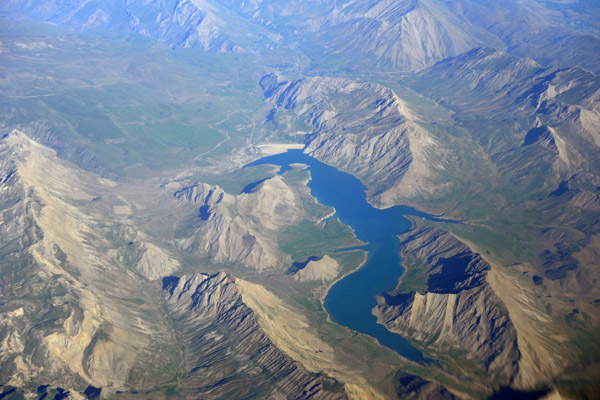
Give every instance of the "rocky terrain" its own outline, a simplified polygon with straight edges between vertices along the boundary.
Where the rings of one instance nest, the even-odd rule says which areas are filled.
[[[369,194],[376,202],[389,205],[399,201],[398,197],[430,196],[443,190],[443,185],[437,171],[444,169],[444,160],[439,158],[439,154],[449,153],[449,149],[434,135],[422,126],[407,104],[388,88],[373,83],[362,83],[344,79],[315,77],[294,81],[289,81],[275,75],[268,75],[261,80],[261,85],[268,100],[279,110],[291,110],[313,128],[314,132],[307,137],[305,152],[318,159],[357,176],[367,185]]]
[[[501,176],[519,185],[529,186],[532,182],[523,181],[525,175],[530,178],[536,174],[524,174],[526,170],[550,167],[557,176],[582,170],[581,160],[585,159],[595,163],[595,158],[585,153],[598,145],[596,124],[599,118],[598,109],[598,76],[580,68],[560,69],[543,67],[531,60],[516,57],[490,49],[479,49],[441,63],[411,80],[411,86],[416,90],[431,97],[453,111],[464,115],[457,119],[460,125],[472,132],[474,139],[478,141],[493,163],[497,165]],[[494,135],[507,118],[499,109],[514,110],[516,128],[502,136]],[[488,120],[489,128],[477,131],[473,129],[474,120]],[[488,103],[482,104],[473,99],[482,95],[490,99]],[[462,96],[455,97],[457,86]],[[542,167],[531,163],[541,163]]]
[[[517,333],[506,307],[485,279],[490,266],[480,255],[473,252],[463,243],[441,229],[431,228],[406,234],[401,238],[404,261],[409,270],[418,269],[425,282],[424,289],[415,292],[384,295],[374,311],[380,321],[390,329],[410,337],[441,353],[451,355],[456,359],[458,354],[466,354],[469,361],[479,364],[476,368],[485,370],[487,376],[494,380],[508,384],[519,380],[519,362],[521,358],[517,342]]]
[[[136,231],[120,211],[132,205],[120,200],[112,182],[93,176],[58,159],[53,151],[34,142],[18,131],[13,131],[1,140],[2,206],[2,257],[2,336],[0,351],[3,381],[7,385],[25,387],[34,382],[78,389],[90,385],[112,391],[162,382],[171,379],[173,375],[165,374],[164,366],[177,366],[177,354],[172,330],[164,319],[154,317],[163,314],[160,305],[155,299],[156,292],[149,288],[142,277],[169,274],[177,267],[171,262],[157,265],[147,261],[147,251],[153,252],[153,258],[171,259],[169,254],[152,244],[136,238]]]
[[[125,186],[93,175],[57,158],[54,151],[38,144],[17,130],[1,138],[2,213],[1,294],[0,354],[3,395],[12,393],[30,395],[39,387],[45,388],[41,393],[66,393],[75,398],[97,395],[135,398],[140,391],[157,398],[171,396],[218,398],[238,395],[245,390],[247,396],[338,399],[347,398],[345,383],[320,372],[324,370],[350,381],[349,390],[358,393],[372,391],[366,383],[336,365],[333,349],[315,336],[300,310],[293,309],[258,285],[223,274],[207,275],[198,273],[177,278],[171,275],[182,268],[182,251],[191,251],[181,244],[174,246],[168,242],[152,242],[152,224],[143,225],[150,230],[144,231],[134,216],[155,211],[154,198],[160,203],[171,202],[172,206],[195,209],[201,219],[218,211],[198,209],[198,204],[216,208],[235,204],[249,226],[258,224],[246,207],[268,194],[274,209],[264,208],[265,213],[293,211],[288,220],[280,219],[261,229],[278,229],[297,220],[295,196],[308,196],[308,189],[299,190],[301,182],[293,183],[294,192],[281,176],[275,176],[236,198],[213,186],[198,184],[175,191],[175,197],[159,187],[142,187],[148,198],[132,196]],[[232,258],[228,262],[242,262]]]
[[[165,189],[173,191],[174,196],[190,216],[179,228],[183,235],[176,239],[179,247],[200,256],[209,256],[212,262],[219,263],[240,264],[246,267],[257,270],[280,269],[292,264],[291,258],[280,250],[277,244],[277,238],[283,230],[304,220],[318,222],[321,213],[309,214],[306,209],[307,205],[317,203],[303,184],[287,182],[285,177],[277,175],[251,184],[236,196],[224,192],[221,188],[203,183],[194,183],[188,187],[186,183],[170,183]],[[324,207],[318,206],[325,212],[331,212]]]
[[[261,328],[256,320],[255,313],[245,302],[240,283],[223,273],[211,276],[199,274],[169,279],[164,293],[170,314],[174,320],[183,345],[183,374],[180,395],[187,397],[216,398],[252,398],[347,399],[343,386],[330,378],[328,384],[334,387],[335,391],[323,390],[323,376],[309,372],[278,349]],[[265,375],[267,379],[257,381],[256,376]]]
[[[259,31],[258,27],[254,27],[242,18],[231,19],[232,13],[225,18],[220,14],[227,11],[216,2],[183,0],[173,3],[156,3],[148,4],[140,1],[106,2],[82,2],[78,4],[62,4],[51,2],[43,4],[24,4],[12,1],[3,5],[3,10],[13,12],[22,12],[38,20],[71,25],[81,30],[92,30],[102,28],[107,28],[122,32],[129,31],[158,39],[171,47],[196,47],[215,52],[242,52],[246,50],[239,45],[247,45],[248,39],[234,32],[239,29],[236,24]],[[267,39],[268,32],[264,31],[259,39]]]
[[[398,381],[398,397],[404,399],[451,400],[460,399],[460,397],[450,392],[444,387],[440,385],[423,379],[417,376],[399,372],[396,377]]]
[[[599,67],[586,55],[600,50],[599,28],[593,18],[580,26],[574,25],[557,10],[558,2],[514,1],[491,2],[423,0],[390,1],[379,0],[366,3],[359,1],[312,0],[304,2],[263,0],[250,2],[199,0],[183,0],[149,5],[140,1],[83,1],[61,5],[51,1],[41,1],[39,5],[10,0],[3,3],[1,11],[24,15],[32,19],[70,25],[82,30],[109,29],[121,32],[133,32],[151,37],[175,48],[193,47],[215,52],[268,52],[271,48],[286,51],[292,49],[327,69],[362,71],[371,69],[389,72],[421,70],[441,60],[484,46],[510,50],[515,55],[530,57],[544,64],[580,65],[597,72]],[[582,20],[594,10],[594,6],[585,4],[583,12],[571,6]]]
[[[381,297],[374,313],[389,329],[405,334],[421,344],[467,376],[482,368],[498,382],[526,389],[535,389],[572,367],[567,360],[574,350],[567,338],[580,334],[564,326],[559,310],[565,307],[564,299],[537,295],[543,278],[526,279],[531,275],[526,266],[500,266],[493,257],[488,259],[460,239],[442,229],[429,227],[413,230],[401,236],[401,253],[408,271],[396,290]],[[593,318],[594,311],[588,305],[580,303],[587,311],[587,318]],[[585,354],[579,354],[578,358],[585,359]]]
[[[364,399],[405,398],[599,398],[600,260],[600,10],[595,1],[347,0],[175,0],[155,3],[135,0],[5,1],[0,8],[0,398],[283,398]],[[331,207],[319,203],[310,190],[311,171],[302,163],[278,170],[268,165],[241,166],[291,147],[357,177],[364,185],[368,201],[377,208],[404,206],[392,210],[412,216],[412,228],[398,237],[404,271],[394,290],[379,295],[373,313],[381,326],[408,339],[425,356],[411,361],[362,334],[333,322],[324,301],[331,285],[369,259],[350,225]]]
[[[236,201],[234,197],[226,194],[219,188],[200,183],[196,185],[178,190],[174,195],[179,199],[194,202],[200,216],[195,221],[199,226],[191,236],[182,240],[180,245],[185,249],[189,249],[201,255],[208,254],[214,262],[236,262],[255,269],[274,268],[282,264],[280,259],[284,256],[265,239],[253,230],[238,216],[230,217],[229,208],[233,207]]]
[[[294,279],[302,282],[311,281],[330,281],[334,279],[339,275],[340,269],[339,263],[334,259],[327,255],[324,256],[316,259],[310,259],[305,263],[301,263],[304,265],[299,265],[299,269],[295,272],[293,274]]]
[[[451,59],[439,64],[413,81],[414,88],[435,97],[442,104],[465,117],[457,118],[457,123],[469,131],[487,155],[495,179],[481,187],[481,200],[469,201],[469,211],[460,211],[462,206],[457,205],[457,215],[470,215],[477,224],[489,232],[494,231],[504,238],[515,237],[519,244],[513,242],[501,249],[488,241],[484,244],[478,235],[458,227],[452,230],[491,253],[506,265],[518,265],[517,270],[532,279],[552,305],[536,304],[537,310],[553,310],[550,314],[557,325],[561,325],[557,310],[562,309],[564,319],[576,310],[588,309],[590,328],[599,313],[589,307],[597,296],[596,289],[588,284],[597,280],[593,250],[597,227],[597,214],[598,144],[598,79],[596,75],[580,68],[560,69],[541,67],[535,63],[492,50],[480,50],[463,55],[461,60]],[[448,86],[438,85],[435,93],[430,90],[432,82],[427,80],[438,74],[445,77]],[[572,307],[566,305],[560,286],[578,294],[580,300],[570,299]],[[515,126],[507,132],[505,110],[510,110]],[[482,95],[492,100],[484,105],[471,99]],[[489,121],[485,129],[480,129],[482,119]],[[512,222],[516,219],[522,221],[517,230]],[[456,97],[456,87],[465,92]],[[515,307],[515,312],[522,312],[521,307]]]

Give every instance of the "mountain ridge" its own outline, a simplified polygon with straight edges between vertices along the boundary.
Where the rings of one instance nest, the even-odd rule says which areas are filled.
[[[34,19],[69,25],[85,30],[103,28],[124,32],[129,31],[149,36],[175,48],[197,47],[214,52],[261,52],[267,49],[281,49],[284,44],[292,44],[313,59],[307,50],[318,51],[323,66],[334,63],[342,69],[357,70],[357,66],[388,71],[418,71],[448,57],[453,57],[477,47],[489,46],[523,56],[531,55],[541,63],[564,65],[564,61],[575,62],[598,73],[597,67],[581,55],[600,49],[600,37],[575,29],[562,21],[551,8],[537,2],[530,1],[520,4],[504,0],[500,6],[494,2],[448,1],[427,0],[394,2],[379,0],[369,5],[354,1],[343,2],[315,0],[300,6],[288,0],[282,4],[271,1],[252,2],[248,4],[232,1],[221,3],[208,0],[180,0],[170,3],[153,4],[151,12],[139,1],[82,1],[73,5],[60,7],[49,1],[35,7],[12,0],[2,7],[2,11],[29,16]],[[539,31],[551,38],[545,46],[535,46]]]

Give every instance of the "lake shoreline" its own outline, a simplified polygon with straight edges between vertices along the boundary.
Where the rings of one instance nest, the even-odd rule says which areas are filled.
[[[386,209],[378,209],[368,202],[366,196],[366,187],[354,176],[322,162],[304,153],[298,148],[286,152],[264,157],[247,165],[252,166],[268,164],[280,166],[279,174],[285,173],[293,164],[305,164],[312,178],[306,183],[312,194],[320,203],[334,208],[335,212],[331,217],[336,217],[351,228],[358,241],[366,244],[364,249],[356,249],[364,252],[365,257],[358,267],[345,273],[325,287],[324,293],[320,295],[320,302],[327,315],[328,321],[344,326],[352,331],[371,336],[381,345],[389,348],[399,354],[402,358],[415,362],[419,362],[425,359],[421,351],[412,345],[400,335],[390,331],[383,325],[378,322],[372,311],[377,305],[377,296],[393,290],[405,272],[405,268],[401,265],[398,236],[414,227],[414,220],[406,217],[420,217],[433,220],[440,220],[438,216],[431,216],[409,207],[397,206]]]

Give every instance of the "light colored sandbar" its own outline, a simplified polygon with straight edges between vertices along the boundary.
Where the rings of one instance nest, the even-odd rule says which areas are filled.
[[[260,150],[262,154],[267,155],[272,155],[281,153],[285,152],[290,149],[302,149],[306,146],[304,144],[300,144],[278,143],[270,143],[268,144],[262,144],[257,146]]]

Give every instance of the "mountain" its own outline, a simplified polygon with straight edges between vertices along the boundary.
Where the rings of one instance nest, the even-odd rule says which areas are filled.
[[[471,376],[481,370],[498,382],[526,389],[535,388],[563,371],[576,370],[594,359],[587,356],[596,351],[580,345],[595,333],[597,312],[593,307],[596,292],[589,283],[598,279],[593,259],[597,222],[598,140],[598,94],[597,75],[578,67],[566,69],[544,67],[535,61],[490,49],[475,49],[402,79],[410,89],[399,88],[400,95],[383,85],[338,78],[311,77],[292,81],[277,75],[267,75],[261,82],[266,98],[274,107],[267,122],[277,129],[289,129],[290,114],[310,128],[305,140],[307,153],[361,178],[371,202],[383,207],[405,203],[451,213],[465,224],[447,224],[437,230],[416,231],[402,238],[402,256],[408,268],[406,281],[428,282],[414,291],[400,290],[383,297],[374,312],[387,328],[414,339],[439,360],[452,353],[451,364],[461,359],[456,352],[470,354],[462,363],[479,363],[470,374],[464,364],[452,366]],[[437,118],[428,117],[423,111],[428,98],[441,110]],[[576,328],[572,320],[578,314],[589,326]],[[567,286],[577,299],[558,294]]]
[[[551,191],[553,186],[569,174],[596,171],[598,162],[594,149],[599,145],[596,126],[600,119],[597,107],[598,76],[579,68],[566,69],[544,68],[535,62],[488,49],[479,49],[442,62],[414,77],[408,83],[413,89],[432,98],[456,114],[457,125],[468,131],[485,153],[498,172],[499,178],[504,180],[502,184],[524,192],[535,193],[540,190]],[[512,121],[508,121],[506,111],[510,111]],[[488,100],[484,103],[480,102],[481,97]],[[509,122],[514,125],[507,130]],[[481,121],[486,121],[483,129]]]
[[[140,390],[160,398],[172,395],[217,398],[247,391],[248,396],[270,395],[301,398],[346,399],[345,383],[320,373],[326,367],[329,373],[351,380],[351,391],[372,390],[343,367],[334,366],[335,350],[315,336],[301,310],[293,308],[257,284],[236,279],[229,275],[196,273],[177,277],[170,275],[186,267],[188,260],[172,242],[156,238],[166,234],[163,221],[172,219],[172,214],[155,216],[157,203],[164,214],[165,201],[174,209],[182,205],[178,197],[190,196],[186,201],[210,202],[198,189],[199,185],[172,193],[153,185],[129,186],[100,178],[56,157],[56,152],[31,140],[21,132],[14,131],[0,140],[2,200],[1,307],[0,373],[9,393],[17,387],[28,396],[37,386],[75,396],[87,391],[100,391],[105,395],[135,396]],[[243,214],[247,196],[271,196],[275,199],[295,195],[277,175],[252,193],[240,195],[239,210]],[[282,341],[277,335],[291,329],[292,339]],[[238,358],[229,357],[234,346]],[[162,227],[157,237],[155,231],[156,224]],[[311,342],[311,350],[307,352],[306,342]],[[322,348],[314,354],[315,346]]]
[[[486,376],[519,387],[538,387],[562,371],[579,370],[580,360],[588,358],[584,350],[574,345],[582,333],[581,329],[592,329],[572,324],[564,325],[564,318],[573,318],[573,300],[567,300],[560,296],[538,294],[552,292],[544,279],[529,272],[527,265],[499,265],[489,252],[479,253],[462,240],[442,229],[428,227],[413,230],[401,236],[401,253],[409,270],[394,292],[382,296],[374,312],[380,321],[393,331],[400,331],[438,353],[441,359],[451,354],[451,358],[444,361],[454,365],[466,374],[473,362],[483,363],[472,372],[482,369],[487,371]],[[594,306],[586,300],[577,303],[577,315],[581,313],[587,318],[595,318]],[[580,289],[592,296],[595,289]],[[460,355],[462,350],[469,354],[464,360]]]
[[[585,55],[600,51],[600,36],[593,20],[584,20],[593,7],[577,14],[583,26],[571,24],[572,19],[561,17],[560,11],[578,13],[578,8],[561,3],[523,2],[510,1],[492,2],[421,0],[406,0],[400,1],[380,0],[371,2],[318,0],[304,2],[263,0],[250,2],[231,1],[188,0],[148,3],[132,0],[101,0],[59,4],[49,1],[25,3],[11,0],[4,3],[0,10],[38,20],[70,25],[82,30],[108,29],[121,32],[133,32],[148,36],[174,48],[194,47],[216,52],[267,52],[271,49],[300,51],[319,70],[343,69],[357,72],[364,69],[391,72],[421,70],[443,59],[455,56],[478,47],[491,47],[534,59],[544,65],[579,66],[598,72],[596,63]]]
[[[181,48],[196,47],[215,52],[240,52],[247,51],[240,45],[251,47],[253,41],[269,40],[269,33],[251,24],[220,6],[217,2],[183,0],[182,1],[153,2],[113,0],[100,0],[69,3],[58,3],[50,1],[41,3],[24,3],[16,1],[9,1],[3,5],[2,11],[22,14],[36,20],[69,25],[81,30],[92,30],[109,29],[118,32],[133,32],[157,39],[169,46]],[[255,38],[249,39],[245,34],[249,31],[257,32]]]
[[[7,1],[0,4],[0,326],[0,398],[278,398],[371,399],[406,398],[597,398],[599,365],[600,147],[600,84],[597,59],[600,52],[600,22],[594,1],[349,0],[253,1],[176,0],[149,2],[135,0]],[[274,154],[273,160],[310,156],[360,179],[368,202],[397,229],[386,240],[375,220],[364,223],[376,233],[371,244],[359,241],[361,228],[346,225],[347,214],[328,205],[330,195],[352,202],[315,177],[332,169],[318,163],[277,166],[254,161]],[[331,310],[328,295],[336,295],[337,282],[376,285],[367,307],[354,306],[360,289],[343,293],[341,310]],[[370,319],[373,336],[359,333],[337,322],[337,313]],[[374,259],[384,244],[403,266]],[[394,352],[374,338],[399,339],[405,339]],[[392,277],[365,274],[374,261]]]
[[[563,2],[555,1],[545,2],[534,1],[515,2],[507,0],[503,1],[449,1],[445,4],[458,18],[465,19],[475,26],[484,29],[503,43],[505,47],[496,49],[507,50],[512,54],[533,59],[542,65],[566,67],[580,66],[597,73],[598,67],[588,55],[600,52],[600,41],[596,18],[591,18],[591,23],[586,21],[586,15],[593,15],[598,8],[593,2]],[[567,17],[570,12],[574,14]]]
[[[422,69],[444,58],[459,54],[476,47],[490,43],[491,40],[482,29],[469,29],[458,19],[448,11],[442,2],[410,1],[395,2],[391,1],[380,1],[368,3],[357,1],[350,1],[342,4],[338,3],[324,24],[326,28],[317,30],[315,42],[323,47],[326,56],[325,63],[341,63],[340,67],[355,70],[357,66],[369,68],[373,65],[385,70],[402,71],[413,71]]]
[[[194,203],[199,209],[200,218],[196,220],[199,228],[188,237],[179,240],[183,249],[190,249],[199,254],[209,254],[213,262],[237,262],[254,269],[265,269],[281,267],[285,263],[291,263],[277,247],[272,245],[276,239],[277,233],[287,226],[298,222],[303,218],[300,200],[281,177],[277,176],[261,182],[247,193],[242,193],[235,198],[219,188],[200,183],[177,190],[174,195],[177,199]]]
[[[129,387],[162,384],[173,377],[163,369],[178,365],[178,358],[173,331],[165,319],[154,316],[164,314],[155,297],[157,292],[148,287],[143,275],[170,274],[177,266],[171,262],[152,266],[144,265],[144,256],[149,249],[164,260],[171,257],[168,252],[153,245],[127,221],[134,204],[119,196],[115,184],[73,167],[57,158],[53,151],[32,141],[17,130],[2,139],[2,253],[2,375],[8,385],[23,387],[29,383],[60,385],[65,388],[103,387],[110,391],[125,389]],[[105,200],[113,197],[114,204]]]
[[[357,82],[339,78],[327,78],[315,77],[292,81],[273,75],[268,75],[260,81],[268,101],[275,106],[272,118],[277,118],[277,114],[290,110],[314,131],[306,137],[306,153],[338,168],[353,173],[367,184],[368,194],[388,204],[393,202],[401,185],[403,195],[415,196],[421,193],[431,193],[440,189],[435,179],[436,169],[442,169],[439,160],[433,160],[431,155],[446,152],[439,140],[420,125],[418,119],[412,112],[408,105],[391,90],[381,85]]]
[[[442,354],[455,354],[448,362],[478,363],[476,370],[484,370],[488,378],[508,384],[521,382],[533,377],[542,378],[540,371],[535,371],[525,378],[523,371],[536,366],[525,366],[526,358],[521,356],[520,346],[530,349],[531,345],[522,343],[529,338],[520,338],[506,306],[487,281],[487,275],[491,267],[481,256],[444,230],[437,228],[428,228],[404,234],[401,238],[402,255],[409,272],[417,275],[424,284],[419,290],[405,293],[400,289],[398,294],[387,294],[379,299],[379,304],[374,312],[380,321],[393,331],[400,331]],[[460,360],[456,354],[462,352],[469,354],[470,361]],[[467,368],[462,366],[464,374]]]
[[[347,399],[342,386],[334,380],[326,383],[336,387],[336,392],[323,389],[323,377],[307,371],[298,363],[294,362],[275,346],[259,325],[253,311],[244,301],[245,296],[252,295],[252,290],[243,289],[250,284],[239,282],[221,273],[216,275],[185,275],[171,281],[165,289],[168,309],[173,317],[183,345],[183,359],[185,382],[180,390],[180,396],[209,398],[276,397],[307,399],[311,398],[326,399]],[[269,378],[256,382],[256,374],[261,370]],[[265,299],[255,298],[260,302]]]
[[[497,206],[482,202],[482,208],[498,207],[499,212],[494,216],[488,215],[478,222],[495,230],[504,230],[508,236],[516,235],[535,257],[533,273],[541,276],[578,265],[582,267],[591,261],[570,262],[572,254],[591,245],[590,239],[596,234],[595,200],[597,196],[598,162],[598,131],[595,127],[600,119],[598,112],[598,78],[594,74],[579,68],[566,69],[542,68],[535,64],[509,55],[488,50],[469,53],[459,59],[450,59],[439,64],[410,83],[414,89],[431,96],[455,112],[457,123],[469,132],[482,148],[496,171],[494,181],[502,191],[508,190],[515,198],[505,195],[496,198]],[[534,217],[519,231],[510,227],[515,217],[527,219],[526,214]],[[583,280],[596,279],[589,275],[587,279],[570,277],[579,282],[576,286],[585,292]],[[491,100],[483,104],[473,100],[482,96]],[[468,204],[474,216],[476,201]],[[486,189],[488,194],[494,190],[492,185]],[[456,87],[463,92],[456,97]],[[440,81],[431,81],[435,75]],[[560,207],[559,198],[565,199]],[[486,121],[482,130],[482,121]]]
[[[310,259],[305,263],[300,263],[298,270],[293,273],[294,279],[305,282],[308,281],[328,281],[332,280],[339,275],[339,263],[334,259],[327,255],[317,259]]]

